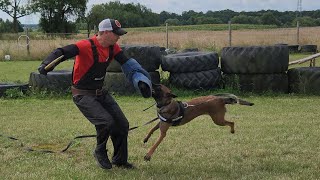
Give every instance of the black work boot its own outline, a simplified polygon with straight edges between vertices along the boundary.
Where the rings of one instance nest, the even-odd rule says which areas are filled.
[[[104,169],[111,169],[112,167],[112,165],[109,159],[108,159],[106,147],[107,142],[109,135],[108,130],[106,125],[96,125],[97,139],[97,144],[96,149],[95,149],[93,154],[99,166]]]
[[[97,162],[97,163],[101,168],[106,169],[111,169],[112,167],[112,165],[109,159],[108,158],[106,151],[103,152],[95,150],[93,154]]]

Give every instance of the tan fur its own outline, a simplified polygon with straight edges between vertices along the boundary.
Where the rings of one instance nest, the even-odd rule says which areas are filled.
[[[226,101],[224,96],[216,96],[210,95],[192,99],[186,103],[188,107],[185,110],[184,116],[179,126],[187,123],[198,116],[206,114],[210,116],[214,123],[220,126],[230,126],[230,132],[234,134],[234,122],[232,122],[225,120],[226,106],[225,108]],[[160,85],[153,85],[153,97],[156,101],[158,106],[160,106],[158,109],[158,113],[165,118],[176,118],[174,117],[179,109],[178,106],[178,102],[173,99],[176,95],[172,94],[170,89],[163,85],[159,84]],[[160,129],[160,135],[157,140],[155,144],[151,147],[147,153],[144,158],[147,162],[150,160],[152,155],[158,146],[162,141],[166,135],[167,130],[173,124],[161,121],[151,129],[145,137],[143,142],[146,143],[156,129]],[[237,97],[233,95],[226,98],[234,97],[234,103],[245,102],[244,105],[253,105],[253,103],[250,103],[237,98]]]

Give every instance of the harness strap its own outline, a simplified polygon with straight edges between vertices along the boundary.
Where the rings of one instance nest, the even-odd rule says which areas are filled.
[[[94,62],[97,63],[99,62],[99,58],[97,49],[96,45],[95,45],[93,40],[91,39],[87,39],[90,41],[93,54]],[[108,64],[108,66],[110,62],[113,57],[113,45],[112,45],[110,46],[109,47],[109,57],[107,62]]]
[[[172,123],[172,126],[178,126],[181,122],[184,117],[184,114],[185,110],[188,106],[188,104],[186,103],[180,102],[182,101],[177,101],[178,105],[178,107],[179,111],[175,114],[173,115],[169,118],[165,118],[158,113],[157,114],[160,120],[167,123]],[[175,117],[176,116],[178,117]]]
[[[99,61],[99,58],[96,46],[94,43],[95,42],[91,39],[89,39],[89,40],[91,44],[92,51],[95,64],[96,63],[100,62]]]

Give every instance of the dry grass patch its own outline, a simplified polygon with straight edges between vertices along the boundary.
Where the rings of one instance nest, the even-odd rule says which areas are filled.
[[[188,48],[198,48],[207,51],[218,51],[222,48],[229,45],[229,31],[192,30],[190,31],[169,31],[169,48],[183,49]],[[65,45],[73,43],[80,39],[86,38],[85,34],[76,36],[73,36],[73,39],[68,39],[60,38],[53,40],[39,40],[36,37],[30,40],[30,56],[28,53],[25,46],[19,46],[17,39],[7,40],[0,40],[0,60],[4,60],[4,55],[10,54],[13,60],[42,60],[54,49]],[[276,29],[266,29],[232,30],[232,45],[235,46],[264,45],[271,45],[279,43],[297,44],[296,28],[280,28]],[[156,45],[166,47],[166,33],[164,32],[136,31],[132,30],[126,35],[120,38],[120,44],[131,44]],[[320,34],[319,36],[320,27],[308,27],[304,28],[300,28],[300,35],[299,40],[300,44],[314,44],[320,46]]]

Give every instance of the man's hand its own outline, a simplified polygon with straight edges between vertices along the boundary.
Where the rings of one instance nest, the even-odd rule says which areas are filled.
[[[41,64],[38,69],[39,73],[45,75],[47,75],[48,72],[45,70],[46,65],[45,64]]]

